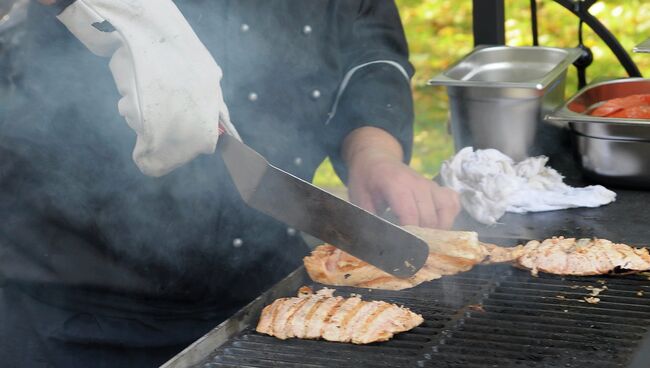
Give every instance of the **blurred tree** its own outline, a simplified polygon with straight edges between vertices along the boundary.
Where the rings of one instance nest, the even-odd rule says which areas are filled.
[[[411,52],[411,61],[416,69],[413,85],[416,112],[415,141],[412,166],[430,178],[437,173],[441,163],[453,153],[452,142],[447,133],[447,92],[441,87],[426,87],[426,81],[473,49],[472,22],[472,0],[396,0],[402,17]],[[590,12],[606,25],[630,54],[633,47],[650,36],[650,0],[600,0],[590,8]],[[577,45],[578,18],[552,0],[537,0],[538,12],[539,42],[541,46],[572,47]],[[532,46],[532,39],[529,0],[505,0],[506,12],[506,44],[513,46]],[[585,25],[584,32],[584,43],[593,50],[595,62],[587,69],[588,81],[614,77],[625,77],[625,71],[605,44]],[[320,167],[315,180],[317,185],[328,187],[338,187],[342,185],[327,162]],[[650,76],[650,54],[635,54],[631,56],[645,76]],[[566,93],[568,99],[577,89],[576,69],[570,68]]]

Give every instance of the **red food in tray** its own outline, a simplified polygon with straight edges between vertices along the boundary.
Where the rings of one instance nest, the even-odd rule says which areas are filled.
[[[650,119],[650,94],[636,94],[628,96],[609,100],[600,106],[591,111],[589,115],[603,117],[632,118],[630,119]]]

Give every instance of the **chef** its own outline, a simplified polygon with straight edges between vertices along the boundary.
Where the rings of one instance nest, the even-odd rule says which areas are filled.
[[[159,365],[300,265],[308,249],[296,231],[246,206],[239,197],[216,149],[219,125],[264,155],[271,163],[308,181],[327,156],[348,186],[351,201],[377,214],[390,207],[402,224],[449,228],[459,208],[455,193],[424,178],[407,166],[411,149],[413,113],[409,82],[413,73],[399,16],[394,3],[387,0],[302,1],[209,0],[41,0],[30,5],[23,42],[16,51],[24,75],[7,105],[9,110],[0,126],[0,270],[4,280],[0,295],[0,360],[5,367],[145,367]]]

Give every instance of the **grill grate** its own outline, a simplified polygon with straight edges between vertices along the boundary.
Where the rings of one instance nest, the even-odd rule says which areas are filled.
[[[625,367],[650,324],[650,287],[644,278],[631,276],[624,279],[612,277],[560,277],[542,274],[537,278],[530,277],[525,271],[512,270],[498,281],[494,288],[482,302],[484,312],[470,311],[449,331],[448,336],[437,345],[424,366],[431,367],[552,367],[585,367],[594,368]],[[596,304],[590,304],[584,299],[594,296],[594,288],[601,289],[596,297],[600,299]]]
[[[575,367],[604,368],[625,367],[650,324],[650,284],[642,276],[612,277],[560,277],[545,275],[531,277],[527,272],[506,266],[476,267],[470,272],[424,284],[412,289],[397,292],[338,287],[338,295],[361,294],[365,300],[383,300],[407,306],[425,318],[422,325],[387,342],[367,345],[357,345],[297,339],[280,340],[246,329],[215,350],[199,367],[394,367],[398,366],[460,368],[489,367],[509,368],[528,367]],[[596,296],[601,300],[596,304],[587,303],[585,299],[594,293],[594,288],[604,289]]]

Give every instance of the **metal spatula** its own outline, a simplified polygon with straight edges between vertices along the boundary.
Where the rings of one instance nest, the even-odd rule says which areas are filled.
[[[307,233],[333,245],[397,277],[409,277],[416,273],[424,264],[428,255],[428,246],[423,240],[395,225],[331,194],[318,188],[303,180],[273,166],[257,152],[229,135],[222,134],[217,145],[235,185],[244,201],[250,206],[294,228]]]

